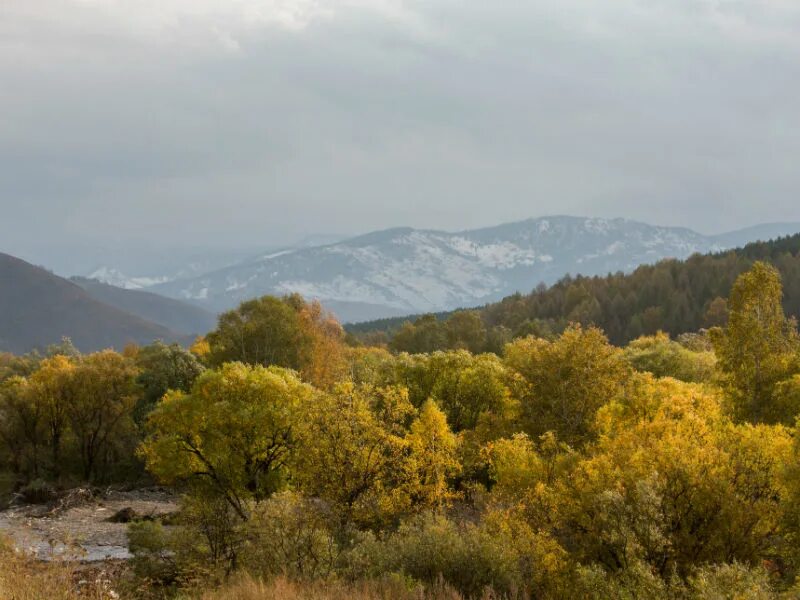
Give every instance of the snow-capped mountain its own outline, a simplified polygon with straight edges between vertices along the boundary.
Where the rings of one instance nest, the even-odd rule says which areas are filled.
[[[171,279],[165,276],[153,277],[133,277],[126,275],[116,268],[103,266],[93,271],[86,276],[87,279],[92,279],[106,284],[125,289],[133,290],[140,289],[167,282]]]
[[[142,252],[138,251],[132,256],[126,254],[124,264],[120,265],[119,258],[109,252],[110,263],[86,269],[81,269],[76,277],[96,280],[102,283],[129,290],[140,290],[164,283],[173,281],[193,278],[214,271],[226,268],[250,257],[263,249],[256,247],[246,251],[241,249],[197,248],[171,248],[162,251],[150,252],[155,256],[141,256]],[[274,254],[284,250],[305,248],[330,244],[343,240],[348,236],[332,234],[312,234],[304,237],[290,246],[280,246],[266,252]]]
[[[450,233],[441,231],[400,228],[381,231],[319,247],[292,249],[269,253],[198,277],[156,285],[150,290],[218,310],[229,309],[244,300],[266,294],[298,292],[308,298],[318,298],[345,322],[479,305],[519,291],[527,292],[540,283],[550,284],[568,273],[590,275],[627,270],[668,257],[683,258],[695,253],[719,250],[749,241],[800,231],[800,224],[765,226],[717,236],[706,236],[685,228],[658,227],[624,219],[577,218],[560,216],[527,220],[483,229]]]

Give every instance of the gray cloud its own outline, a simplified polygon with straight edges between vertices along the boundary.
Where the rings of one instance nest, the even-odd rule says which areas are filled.
[[[766,220],[799,219],[797,158],[800,148],[800,5],[789,0],[506,0],[495,3],[446,0],[318,0],[5,0],[0,7],[0,238],[6,251],[31,252],[54,245],[144,243],[152,247],[194,244],[269,246],[315,232],[357,232],[400,224],[457,229],[553,213],[623,216],[714,231]]]

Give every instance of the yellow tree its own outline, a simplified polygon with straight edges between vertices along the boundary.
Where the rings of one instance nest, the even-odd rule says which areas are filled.
[[[64,437],[69,426],[68,420],[70,407],[75,404],[77,389],[75,378],[77,367],[75,361],[64,355],[57,355],[53,357],[43,360],[39,368],[30,378],[32,392],[41,404],[47,431],[47,440],[50,450],[51,468],[54,476],[57,480],[61,472],[62,454],[62,448]]]
[[[527,380],[527,389],[523,396],[521,409],[526,432],[535,437],[551,430],[557,433],[559,439],[573,446],[584,442],[591,437],[595,414],[599,408],[620,394],[630,373],[630,368],[623,359],[621,351],[610,345],[601,330],[591,327],[585,329],[578,325],[572,325],[554,342],[529,336],[506,345],[505,363]]]
[[[133,361],[111,350],[107,350],[82,357],[71,377],[74,387],[66,399],[65,413],[77,445],[84,479],[89,480],[104,477],[111,462],[111,451],[128,443],[133,444],[133,409],[140,393],[135,381],[138,371]],[[132,453],[133,448],[125,448],[125,454]]]
[[[409,477],[409,490],[412,502],[417,507],[440,507],[450,500],[454,495],[448,484],[449,480],[460,472],[460,464],[457,455],[457,439],[448,426],[446,417],[432,400],[427,400],[420,409],[418,418],[414,421],[406,438],[410,452],[410,459],[407,466]]]
[[[313,389],[302,383],[292,371],[276,367],[251,366],[240,363],[229,363],[214,371],[207,371],[197,379],[190,393],[170,391],[147,418],[149,434],[138,450],[149,471],[165,483],[187,482],[197,486],[203,493],[211,493],[225,500],[243,521],[249,518],[249,502],[264,500],[285,485],[289,461],[296,446],[303,405],[312,397]]]
[[[408,504],[407,495],[403,494],[405,480],[408,445],[405,435],[414,411],[403,388],[376,388],[372,386],[343,383],[335,387],[331,393],[322,394],[308,405],[302,430],[302,446],[295,456],[294,477],[304,492],[328,501],[344,523],[352,522],[361,525],[374,525],[405,509]]]
[[[347,371],[348,364],[343,342],[344,338],[344,330],[333,314],[325,310],[317,300],[312,302],[300,304],[299,314],[300,326],[309,342],[302,353],[300,363],[300,372],[305,380],[322,389],[328,389],[343,379]]]
[[[577,463],[570,473],[556,483],[560,516],[558,527],[572,531],[578,560],[600,563],[612,570],[629,568],[641,560],[665,578],[674,570],[685,577],[696,565],[737,561],[753,565],[772,554],[781,518],[782,471],[791,454],[791,437],[785,427],[736,425],[725,416],[715,393],[700,386],[669,380],[651,382],[658,390],[644,384],[638,392],[655,392],[655,398],[622,399],[602,409],[598,417],[599,440],[589,456]]]

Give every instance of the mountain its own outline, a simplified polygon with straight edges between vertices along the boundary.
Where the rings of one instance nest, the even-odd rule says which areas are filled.
[[[126,252],[120,257],[120,248],[104,249],[104,261],[99,261],[95,258],[91,268],[70,271],[88,279],[93,279],[116,287],[128,289],[143,289],[162,283],[195,277],[233,265],[249,258],[258,253],[265,254],[331,244],[341,241],[348,236],[332,234],[314,234],[305,236],[289,246],[276,246],[266,249],[262,247],[246,250],[239,248],[228,249],[193,247],[184,248],[152,249],[148,252],[138,247],[135,253]],[[61,257],[62,264],[65,259]]]
[[[668,257],[684,258],[692,254],[720,250],[767,235],[774,237],[775,232],[800,231],[800,225],[767,226],[716,236],[706,236],[685,228],[659,227],[624,219],[605,219],[560,216],[527,220],[483,229],[450,233],[441,231],[400,228],[377,232],[323,246],[271,252],[201,276],[152,286],[152,292],[190,301],[213,310],[226,310],[246,299],[265,294],[300,293],[309,298],[317,298],[334,310],[342,321],[349,322],[423,312],[433,312],[491,302],[518,291],[529,291],[540,283],[551,284],[569,272],[593,275],[629,270]]]
[[[216,317],[214,313],[189,303],[158,295],[148,291],[141,290],[125,289],[106,284],[96,280],[78,277],[74,277],[70,280],[81,287],[94,299],[146,320],[163,326],[177,333],[188,335],[204,334],[216,327]]]
[[[85,277],[71,277],[72,280],[78,282],[78,280],[89,281],[94,281],[114,287],[118,289],[133,290],[141,289],[169,281],[174,278],[168,275],[146,276],[131,276],[127,275],[115,267],[101,266],[91,272]]]
[[[762,224],[731,232],[717,235],[711,237],[714,243],[724,248],[739,248],[756,241],[768,241],[787,236],[790,236],[800,232],[800,223],[770,223],[766,224]]]
[[[80,350],[88,352],[109,347],[120,349],[130,342],[145,344],[157,339],[186,342],[187,338],[166,328],[99,301],[77,284],[9,255],[0,253],[0,350],[22,353],[58,342],[64,337],[69,337]]]
[[[476,352],[489,351],[499,352],[509,339],[532,334],[547,336],[562,331],[570,323],[599,326],[614,344],[623,345],[642,335],[663,331],[673,336],[723,324],[727,318],[727,299],[738,276],[751,269],[756,260],[772,263],[782,275],[784,311],[791,317],[800,318],[800,233],[768,241],[751,243],[741,248],[715,253],[694,255],[684,260],[664,260],[652,265],[643,265],[630,272],[591,277],[566,276],[549,288],[535,290],[527,295],[516,294],[474,310],[482,325],[476,328],[474,317],[457,319],[456,312],[382,320],[348,325],[347,330],[367,343],[388,338],[392,349],[414,353],[466,346]]]

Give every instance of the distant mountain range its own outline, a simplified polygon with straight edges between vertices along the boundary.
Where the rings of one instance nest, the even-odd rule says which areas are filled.
[[[92,279],[74,277],[70,280],[83,288],[94,299],[129,313],[145,320],[161,325],[181,335],[192,335],[203,334],[213,329],[216,325],[217,318],[215,313],[186,302],[169,298],[144,290],[136,290],[120,288]]]
[[[298,292],[309,298],[317,298],[347,323],[479,305],[497,300],[517,291],[528,292],[540,283],[551,284],[568,273],[590,275],[624,271],[668,257],[683,258],[695,253],[707,253],[800,232],[800,224],[771,224],[709,237],[688,229],[659,227],[622,219],[550,217],[455,233],[407,228],[392,229],[322,245],[272,251],[202,275],[150,285],[144,289],[127,289],[87,278],[66,279],[6,254],[0,254],[0,351],[24,352],[44,347],[67,336],[84,352],[107,347],[122,348],[128,341],[143,344],[159,339],[184,343],[214,328],[217,313],[259,295]],[[96,277],[114,275],[113,266]]]
[[[266,254],[336,243],[348,237],[334,234],[317,234],[305,236],[288,246],[275,246],[267,245],[248,250],[233,248],[228,250],[217,248],[168,248],[143,250],[137,248],[137,252],[120,254],[120,249],[105,249],[104,261],[94,259],[90,268],[81,268],[66,271],[71,275],[77,273],[84,278],[97,280],[118,287],[129,289],[142,289],[166,282],[191,278],[228,267],[246,260],[257,254]],[[61,255],[58,263],[63,264],[70,261]],[[82,254],[88,253],[84,248]]]
[[[558,216],[521,221],[482,229],[452,233],[440,231],[399,228],[372,233],[326,245],[271,252],[195,277],[161,283],[147,288],[155,293],[191,302],[215,312],[228,309],[247,299],[265,294],[300,293],[309,298],[318,298],[346,323],[414,313],[440,311],[492,302],[515,292],[527,292],[540,283],[551,284],[566,274],[602,275],[619,271],[629,272],[640,265],[666,258],[684,258],[694,253],[706,253],[800,232],[799,223],[766,224],[710,237],[685,228],[661,227],[624,219],[607,219]]]
[[[204,333],[213,326],[214,316],[194,306],[152,294],[115,288],[96,282],[67,280],[12,256],[0,253],[0,351],[23,353],[37,348],[42,349],[68,336],[81,351],[92,351],[112,347],[120,350],[128,343],[146,344],[158,339],[188,344],[196,334]]]

